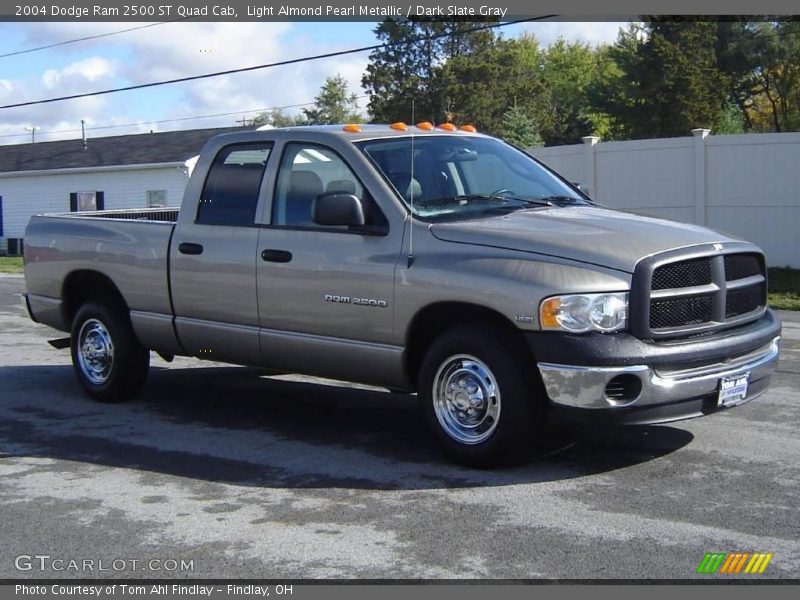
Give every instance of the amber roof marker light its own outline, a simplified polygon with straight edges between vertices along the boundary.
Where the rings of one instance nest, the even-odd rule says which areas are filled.
[[[442,130],[452,132],[457,130],[457,128],[454,124],[450,123],[444,123],[438,126],[438,128]]]
[[[394,122],[396,123],[392,123],[389,127],[394,130],[401,131],[407,131],[408,127],[405,123],[401,122]]]
[[[358,133],[362,132],[362,128],[360,125],[356,124],[347,124],[342,127],[343,131],[351,133]]]
[[[432,123],[425,121],[419,123],[417,123],[416,126],[419,129],[427,131],[431,131],[434,129],[434,125]]]
[[[471,133],[476,133],[477,129],[472,125],[463,125],[459,127],[460,132],[461,131]]]

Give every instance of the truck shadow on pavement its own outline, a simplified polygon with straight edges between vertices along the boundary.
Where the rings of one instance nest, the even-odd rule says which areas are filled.
[[[291,381],[263,376],[263,371],[241,367],[153,368],[142,395],[132,402],[115,406],[94,403],[83,395],[69,366],[7,366],[0,369],[0,458],[12,456],[45,457],[244,486],[285,488],[420,489],[498,486],[564,480],[620,469],[665,456],[691,443],[693,434],[679,428],[663,426],[628,427],[598,432],[556,433],[540,450],[517,466],[491,470],[475,470],[452,465],[442,457],[421,418],[414,396],[342,386],[324,380]]]

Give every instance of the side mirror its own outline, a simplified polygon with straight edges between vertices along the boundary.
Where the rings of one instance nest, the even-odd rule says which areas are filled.
[[[365,225],[364,209],[361,200],[352,194],[341,192],[334,192],[319,195],[314,201],[312,208],[312,217],[315,224],[326,226],[338,226],[361,227]]]

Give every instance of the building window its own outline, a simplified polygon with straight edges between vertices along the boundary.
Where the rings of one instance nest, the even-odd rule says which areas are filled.
[[[104,210],[104,192],[100,191],[88,191],[84,192],[70,193],[70,212],[80,212]]]
[[[166,202],[167,196],[166,190],[146,190],[147,206],[151,208],[162,208],[167,206]]]

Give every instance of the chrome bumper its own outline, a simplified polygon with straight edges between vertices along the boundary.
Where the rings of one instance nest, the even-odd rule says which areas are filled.
[[[750,384],[770,376],[776,367],[779,355],[779,337],[775,337],[769,344],[753,352],[721,362],[704,366],[672,371],[659,370],[645,365],[610,367],[590,367],[544,363],[538,365],[548,396],[554,404],[566,407],[585,409],[607,409],[645,407],[653,407],[711,395],[719,390],[720,378],[741,375],[750,371]],[[626,374],[637,376],[641,383],[641,390],[638,395],[623,402],[607,398],[606,386],[614,377]],[[765,386],[755,386],[759,388],[748,394],[743,403],[754,399],[765,391]]]

